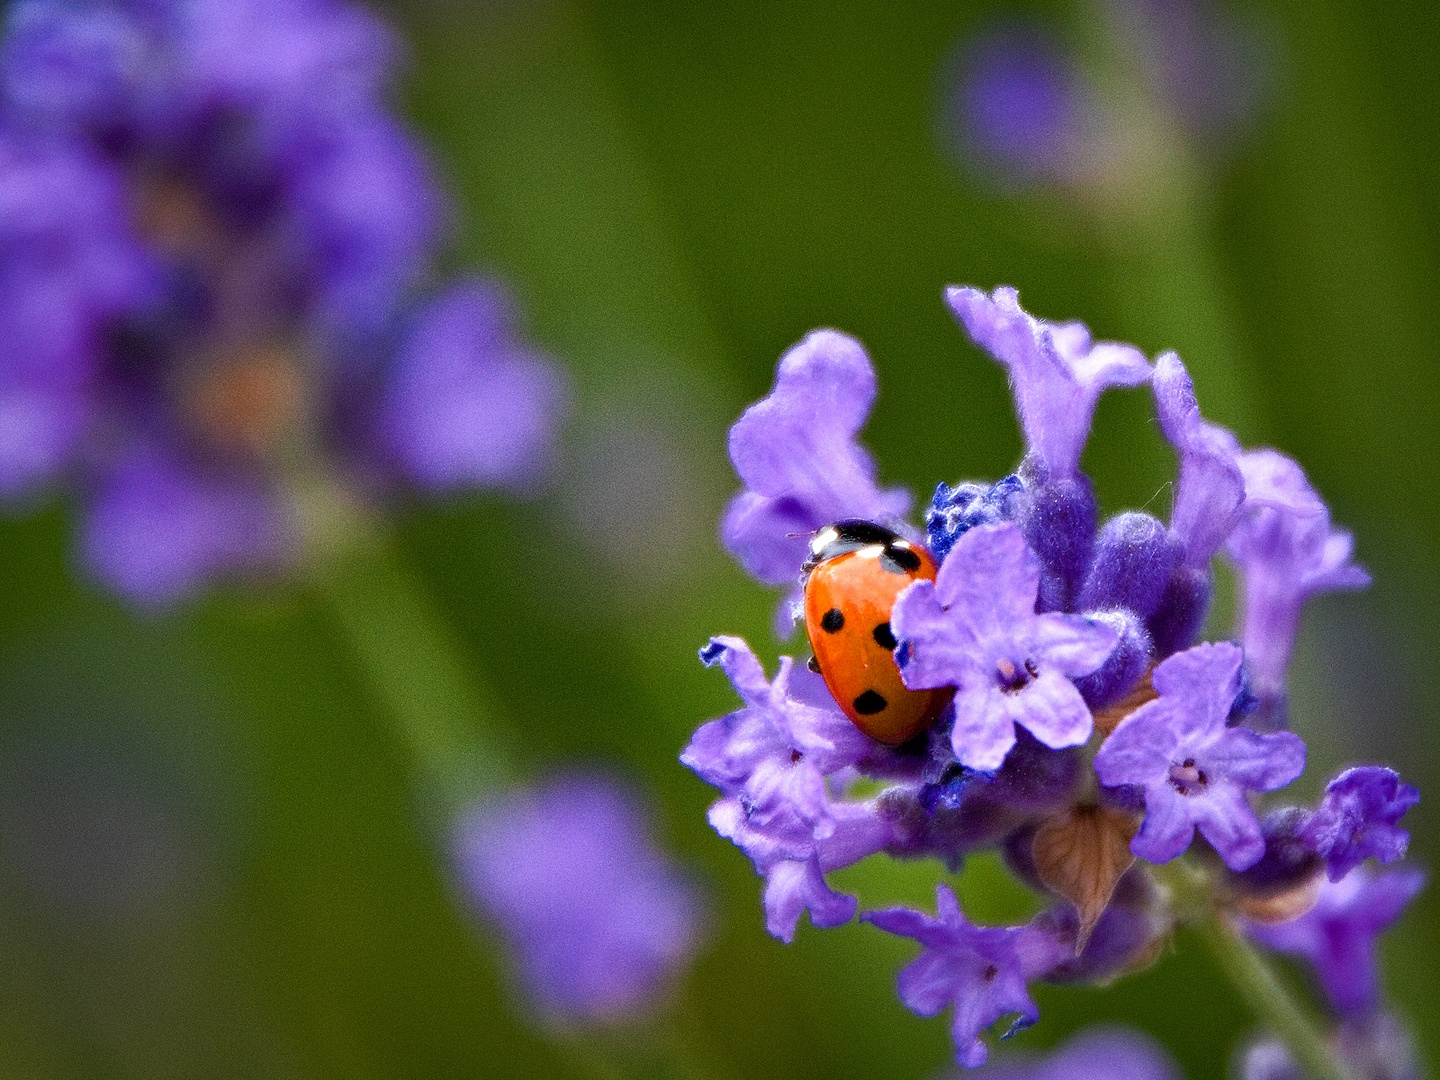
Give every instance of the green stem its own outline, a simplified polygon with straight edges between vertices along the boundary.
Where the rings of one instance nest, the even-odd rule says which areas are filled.
[[[1223,971],[1254,1013],[1287,1047],[1300,1068],[1314,1080],[1358,1080],[1351,1069],[1332,1052],[1319,1027],[1298,1004],[1279,980],[1268,962],[1222,912],[1216,911],[1199,923],[1199,927]]]
[[[343,631],[378,700],[388,711],[431,794],[445,818],[476,796],[513,780],[513,764],[494,731],[494,707],[478,687],[460,644],[451,634],[418,580],[384,539],[374,536],[349,550],[324,579],[323,592],[339,628]]]

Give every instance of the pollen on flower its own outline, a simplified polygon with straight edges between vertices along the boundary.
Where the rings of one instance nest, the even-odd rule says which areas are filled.
[[[1190,795],[1205,787],[1208,783],[1205,772],[1196,765],[1195,759],[1187,758],[1181,763],[1171,765],[1169,772],[1169,779],[1172,786],[1183,795]]]

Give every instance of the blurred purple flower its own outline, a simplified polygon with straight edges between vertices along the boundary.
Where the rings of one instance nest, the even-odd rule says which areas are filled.
[[[1255,691],[1263,699],[1284,697],[1285,676],[1304,604],[1312,596],[1329,590],[1366,588],[1370,574],[1350,561],[1354,540],[1348,531],[1332,528],[1328,511],[1296,462],[1275,451],[1264,449],[1242,453],[1236,461],[1245,481],[1244,515],[1226,541],[1226,552],[1240,569],[1243,586],[1243,641]]]
[[[1341,1024],[1332,1039],[1332,1044],[1353,1075],[1368,1080],[1423,1080],[1428,1075],[1420,1062],[1413,1038],[1398,1018],[1388,1013],[1378,1013],[1359,1020],[1352,1019]],[[1278,1041],[1265,1039],[1249,1045],[1238,1059],[1237,1080],[1309,1080],[1309,1074],[1298,1066],[1286,1046]]]
[[[307,536],[307,494],[318,482],[370,500],[406,483],[429,489],[528,483],[544,468],[563,398],[557,373],[506,332],[493,290],[463,285],[426,307],[417,297],[440,241],[445,208],[418,143],[392,114],[386,99],[399,43],[372,15],[342,0],[99,0],[86,4],[25,0],[9,7],[0,57],[0,266],[0,493],[16,497],[68,479],[85,494],[82,554],[92,572],[138,603],[167,603],[215,578],[293,560]]]
[[[1197,827],[1232,870],[1243,870],[1259,861],[1266,849],[1260,824],[1245,795],[1249,791],[1271,791],[1289,784],[1304,770],[1305,744],[1291,732],[1261,734],[1226,722],[1240,688],[1241,649],[1227,644],[1202,644],[1173,656],[1155,668],[1152,681],[1159,697],[1128,714],[1100,748],[1093,763],[1100,782],[1108,787],[1134,785],[1144,789],[1146,813],[1143,824],[1131,844],[1133,854],[1154,863],[1164,863],[1186,851]]]
[[[516,339],[510,330],[506,298],[493,286],[478,280],[458,283],[418,313],[414,328],[401,348],[381,407],[380,432],[392,456],[406,475],[419,486],[440,490],[477,486],[525,486],[551,471],[555,418],[564,411],[566,387],[558,369],[541,362]]]
[[[1321,804],[1303,826],[1299,836],[1314,852],[1326,860],[1330,881],[1339,881],[1370,856],[1387,865],[1403,858],[1408,847],[1409,833],[1398,825],[1399,819],[1421,798],[1418,788],[1401,782],[1399,775],[1391,769],[1377,766],[1363,766],[1346,770],[1329,782]]]
[[[1152,1038],[1140,1031],[1118,1027],[1095,1026],[1082,1030],[1048,1055],[1031,1059],[1001,1060],[988,1065],[976,1075],[987,1080],[1180,1080],[1181,1073],[1165,1049]]]
[[[1301,956],[1311,964],[1334,1009],[1344,1018],[1365,1018],[1381,1005],[1381,996],[1375,950],[1377,937],[1394,922],[1425,885],[1425,873],[1410,866],[1373,874],[1365,868],[1356,869],[1339,882],[1324,881],[1314,907],[1296,919],[1274,925],[1247,924],[1249,934],[1268,948]]]
[[[771,393],[748,408],[729,432],[729,456],[745,488],[728,506],[720,527],[722,543],[750,574],[769,585],[795,586],[807,553],[809,535],[838,520],[859,518],[897,527],[910,506],[910,494],[902,488],[879,489],[874,462],[857,440],[876,396],[876,376],[862,347],[851,336],[822,329],[810,334],[782,357]],[[799,595],[794,589],[777,613],[776,626],[781,637],[790,635],[790,600]]]
[[[628,1019],[657,1004],[662,992],[684,968],[698,946],[703,916],[698,895],[653,842],[640,807],[632,795],[603,776],[559,776],[536,788],[512,792],[473,804],[456,822],[453,837],[456,866],[465,895],[500,931],[512,952],[524,990],[543,1018],[551,1024],[600,1024]]]
[[[984,1064],[989,1052],[979,1034],[1006,1014],[1018,1014],[1008,1033],[1030,1026],[1040,1014],[1028,995],[1027,984],[1064,958],[1066,950],[1048,935],[1027,927],[978,927],[967,922],[951,889],[942,883],[936,887],[937,916],[933,918],[921,912],[899,907],[864,913],[862,919],[890,933],[915,939],[923,946],[922,954],[899,974],[898,994],[909,1009],[926,1018],[953,1006],[952,1032],[958,1063],[971,1068]]]
[[[986,31],[966,43],[958,60],[954,87],[946,104],[945,124],[965,157],[1003,183],[1065,182],[1075,174],[1096,117],[1079,72],[1059,43],[1034,27],[1009,26]]]
[[[1071,679],[1098,669],[1118,641],[1113,626],[1074,615],[1034,613],[1040,573],[1038,562],[1015,524],[980,525],[964,533],[941,566],[936,582],[916,581],[899,596],[891,615],[892,632],[902,643],[902,677],[910,688],[957,687],[952,747],[959,764],[988,772],[999,768],[1016,740],[1016,725],[1022,726],[1048,747],[1059,748],[1083,744],[1093,730],[1090,712]]]

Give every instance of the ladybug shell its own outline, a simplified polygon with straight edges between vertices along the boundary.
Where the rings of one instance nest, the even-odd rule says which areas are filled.
[[[896,596],[915,580],[934,580],[938,570],[932,557],[922,548],[875,526],[848,542],[844,522],[817,535],[804,592],[805,625],[820,672],[841,710],[862,732],[883,743],[899,746],[930,726],[952,697],[952,689],[911,690],[903,685],[892,651],[896,644],[888,624]],[[875,541],[856,544],[854,539]]]

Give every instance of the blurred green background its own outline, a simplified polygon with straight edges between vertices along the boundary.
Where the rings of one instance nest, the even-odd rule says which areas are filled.
[[[1187,358],[1208,415],[1300,459],[1377,578],[1371,592],[1312,604],[1297,657],[1292,718],[1313,752],[1295,796],[1311,798],[1337,764],[1364,758],[1396,765],[1428,795],[1410,817],[1417,860],[1436,861],[1440,715],[1440,424],[1440,22],[1432,3],[1293,2],[1263,7],[1279,45],[1275,100],[1210,181],[1197,172],[1151,221],[1108,219],[1062,193],[997,194],[957,166],[936,138],[941,72],[958,39],[1008,12],[1038,17],[1081,49],[1093,48],[1093,12],[1073,4],[890,5],[871,0],[753,4],[429,0],[384,8],[413,42],[405,100],[456,192],[457,260],[485,265],[512,285],[532,335],[572,369],[577,400],[565,478],[553,492],[523,505],[481,499],[404,509],[398,544],[466,650],[527,770],[577,764],[614,767],[654,794],[659,834],[712,890],[711,937],[674,1010],[714,1080],[789,1076],[868,1079],[933,1077],[950,1058],[947,1023],[910,1016],[892,987],[913,946],[864,927],[802,932],[790,948],[764,936],[757,881],[744,857],[705,826],[709,791],[675,761],[692,728],[734,705],[723,675],[701,669],[694,652],[711,632],[741,632],[772,658],[771,593],[750,583],[714,542],[715,521],[734,484],[723,452],[727,424],[769,386],[778,355],[813,326],[838,326],[864,340],[880,373],[881,396],[866,437],[888,482],[908,484],[922,500],[938,480],[1004,475],[1020,451],[1004,375],[956,330],[939,296],[945,283],[1016,284],[1029,310]],[[490,1077],[583,1075],[572,1052],[547,1042],[507,998],[504,967],[449,886],[409,757],[317,597],[302,589],[223,593],[173,616],[136,618],[73,576],[64,514],[52,505],[0,528],[0,1077]],[[1045,1047],[1093,1020],[1126,1020],[1159,1035],[1194,1078],[1219,1077],[1250,1020],[1196,943],[1183,936],[1154,969],[1104,990],[1040,988],[1042,1020],[1021,1042]],[[1142,395],[1109,395],[1085,461],[1105,508],[1166,504],[1171,462]],[[1430,1061],[1440,1061],[1440,901],[1431,889],[1385,943],[1387,983]],[[842,877],[868,903],[930,900],[938,867],[865,865]],[[983,858],[964,874],[961,894],[978,919],[1001,918],[1025,902]]]

